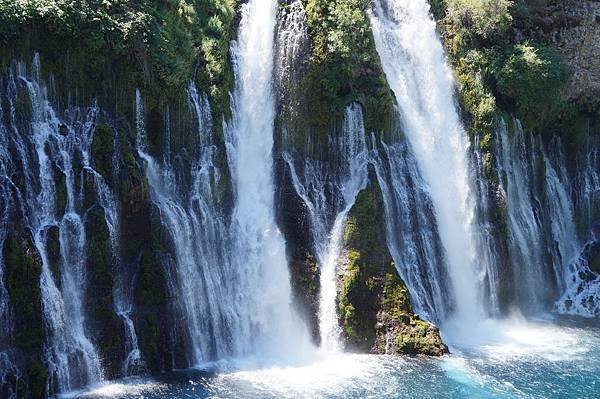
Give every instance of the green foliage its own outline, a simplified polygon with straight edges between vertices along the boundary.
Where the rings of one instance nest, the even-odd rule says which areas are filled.
[[[308,0],[306,6],[308,29],[312,42],[312,54],[309,71],[304,85],[308,94],[308,105],[310,110],[311,124],[323,131],[327,131],[331,124],[342,117],[345,107],[351,102],[356,101],[361,103],[365,111],[365,125],[368,130],[383,130],[385,121],[381,116],[391,113],[393,101],[389,88],[383,74],[376,51],[368,17],[366,13],[370,6],[370,0]]]
[[[514,2],[507,0],[446,0],[446,10],[447,16],[452,22],[462,37],[462,41],[492,41],[505,34],[511,26],[512,18],[509,11]]]
[[[560,92],[566,80],[566,68],[556,54],[547,47],[529,42],[525,42],[516,45],[501,67],[496,71],[495,76],[500,93],[514,100],[516,114],[528,127],[534,128],[554,117],[561,103]]]
[[[228,50],[234,14],[235,0],[87,0],[83,1],[61,0],[0,0],[0,45],[3,49],[3,65],[13,56],[28,58],[32,50],[38,50],[48,59],[55,62],[55,73],[68,71],[69,79],[97,94],[102,93],[102,81],[113,79],[115,75],[127,83],[131,91],[135,86],[146,87],[158,104],[182,92],[186,84],[194,76],[194,66],[199,62],[202,67],[197,80],[208,89],[215,111],[228,112],[228,92],[232,86],[232,74],[228,57]]]

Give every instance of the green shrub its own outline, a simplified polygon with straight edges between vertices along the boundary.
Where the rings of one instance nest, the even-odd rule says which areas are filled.
[[[528,127],[533,128],[554,117],[558,107],[561,103],[560,93],[566,80],[566,69],[564,65],[555,53],[547,47],[529,42],[525,42],[516,45],[514,49],[500,68],[496,71],[495,76],[500,93],[510,98],[514,102],[516,114]]]
[[[506,33],[512,22],[512,17],[509,11],[514,2],[507,0],[446,0],[446,9],[447,15],[460,32],[462,36],[471,40],[478,40],[485,41],[492,40]]]

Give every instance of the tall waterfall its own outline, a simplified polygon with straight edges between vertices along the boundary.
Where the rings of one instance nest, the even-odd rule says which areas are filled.
[[[337,293],[336,285],[337,281],[336,268],[342,248],[342,235],[347,214],[354,204],[357,194],[366,187],[369,156],[367,148],[361,108],[358,104],[352,104],[346,108],[341,133],[330,135],[328,146],[329,154],[326,161],[307,158],[294,160],[292,154],[284,152],[283,156],[290,169],[295,190],[305,203],[309,211],[311,238],[311,244],[320,266],[319,328],[321,339],[321,347],[327,351],[333,352],[341,350],[340,337],[341,332],[338,322],[336,301]]]
[[[66,391],[104,378],[101,363],[96,349],[90,338],[83,309],[86,292],[86,236],[82,192],[86,173],[97,174],[90,165],[90,145],[98,114],[98,108],[70,110],[62,121],[56,114],[47,97],[46,90],[41,81],[39,59],[36,54],[33,61],[32,71],[29,75],[22,63],[10,68],[7,86],[8,108],[4,120],[9,123],[1,129],[3,148],[2,157],[3,179],[8,179],[22,167],[23,182],[3,181],[3,208],[19,206],[23,224],[30,229],[35,246],[42,259],[42,271],[40,284],[43,314],[48,332],[45,344],[45,358],[48,366],[50,385],[53,390]],[[58,229],[60,246],[59,275],[51,268],[48,247],[50,229]],[[22,123],[16,109],[16,95],[26,95],[27,106],[31,111],[30,121]],[[81,162],[82,169],[74,169],[75,162]],[[100,197],[103,189],[97,186],[96,193]],[[58,187],[58,183],[62,178],[64,182],[63,188]],[[61,202],[56,198],[65,195]]]
[[[190,108],[197,121],[199,140],[198,156],[191,167],[191,190],[185,188],[185,179],[177,178],[186,174],[168,153],[161,160],[152,159],[145,149],[144,113],[139,91],[137,99],[138,152],[146,161],[152,199],[158,208],[165,227],[172,239],[176,265],[170,274],[176,294],[177,307],[184,317],[191,346],[188,362],[195,364],[221,359],[254,356],[283,358],[304,352],[309,346],[308,336],[303,325],[292,309],[290,284],[284,242],[275,222],[272,158],[274,111],[273,84],[273,39],[277,4],[253,0],[243,6],[238,41],[233,47],[236,82],[232,108],[233,118],[230,126],[224,125],[227,152],[235,202],[232,214],[228,214],[217,191],[224,182],[226,171],[220,170],[216,162],[218,148],[207,97],[199,94],[193,82],[187,90]]]
[[[177,308],[184,318],[190,343],[188,362],[194,364],[245,353],[248,343],[240,331],[248,324],[248,315],[238,309],[237,305],[244,288],[239,273],[232,262],[228,247],[230,240],[227,222],[215,190],[221,183],[222,173],[215,165],[216,148],[211,134],[212,122],[208,100],[198,93],[194,84],[189,84],[188,95],[190,110],[196,119],[200,146],[197,157],[191,165],[191,190],[181,176],[188,172],[181,169],[181,163],[167,152],[159,162],[145,152],[144,114],[141,96],[138,90],[136,97],[138,148],[141,157],[146,160],[147,174],[153,201],[159,210],[161,219],[172,240],[176,265],[167,274],[173,281],[168,285],[173,287]]]
[[[446,63],[441,43],[437,35],[427,2],[423,0],[376,0],[371,18],[376,45],[385,73],[399,105],[404,129],[429,189],[434,207],[438,229],[445,252],[454,299],[454,312],[458,319],[475,320],[483,315],[478,282],[483,267],[476,262],[477,241],[473,230],[474,210],[471,194],[468,155],[468,140],[460,122],[453,96],[454,89],[451,71]]]
[[[273,79],[274,61],[274,38],[278,1],[251,0],[242,6],[242,17],[237,41],[232,48],[236,85],[233,97],[233,124],[227,128],[227,143],[235,194],[235,204],[232,223],[236,240],[233,251],[246,280],[247,287],[242,300],[248,307],[247,312],[253,314],[251,328],[247,333],[254,336],[254,348],[267,355],[280,356],[287,352],[299,354],[309,349],[307,330],[292,309],[290,277],[288,272],[284,240],[276,225],[274,211],[273,159],[272,155],[275,111]]]

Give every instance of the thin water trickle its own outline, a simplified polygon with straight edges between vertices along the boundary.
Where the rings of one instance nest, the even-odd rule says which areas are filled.
[[[367,169],[369,158],[361,109],[359,104],[352,104],[346,109],[340,134],[330,138],[328,145],[329,154],[327,161],[296,157],[292,153],[286,152],[282,155],[290,170],[294,189],[304,202],[309,210],[311,245],[316,255],[320,268],[319,329],[321,340],[321,348],[329,352],[338,352],[342,349],[341,332],[338,321],[336,301],[337,295],[337,268],[343,245],[342,238],[346,217],[353,205],[358,194],[367,184]]]

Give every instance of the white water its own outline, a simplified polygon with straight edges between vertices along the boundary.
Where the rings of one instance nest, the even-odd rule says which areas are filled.
[[[413,311],[431,322],[439,323],[448,313],[453,293],[447,289],[446,284],[448,280],[443,251],[437,230],[433,207],[427,187],[420,173],[414,157],[405,142],[400,141],[389,145],[373,138],[373,151],[372,158],[384,203],[387,244],[399,275],[410,289],[411,301]]]
[[[467,153],[468,141],[460,122],[453,96],[454,86],[451,71],[447,64],[426,0],[376,0],[371,18],[376,46],[388,81],[395,94],[402,118],[403,126],[427,185],[433,202],[439,232],[446,256],[454,299],[454,315],[462,324],[476,321],[483,316],[479,288],[480,271],[485,269],[475,260],[476,240],[473,230],[474,207],[472,201]]]
[[[214,164],[216,149],[212,141],[211,130],[210,108],[206,96],[200,96],[192,83],[188,90],[190,111],[196,119],[198,140],[201,144],[197,158],[192,164],[190,188],[176,178],[182,171],[172,162],[170,154],[166,153],[161,161],[157,161],[146,152],[145,145],[144,114],[141,96],[138,90],[136,97],[137,139],[138,152],[145,161],[152,200],[160,211],[161,220],[172,241],[175,261],[174,270],[166,269],[166,276],[171,279],[169,286],[176,292],[174,296],[178,310],[183,318],[189,342],[188,362],[193,365],[219,358],[244,354],[245,337],[238,337],[239,331],[250,316],[237,309],[237,301],[244,287],[240,285],[240,275],[232,263],[228,248],[230,237],[226,221],[219,206],[215,188],[220,184],[222,177],[221,171]],[[164,269],[169,265],[163,264]]]
[[[585,255],[586,247],[592,244],[594,237],[585,236],[580,238],[576,230],[574,201],[571,197],[582,198],[583,212],[587,212],[585,196],[590,192],[588,182],[595,182],[593,169],[581,167],[577,173],[582,175],[573,184],[567,173],[560,143],[555,140],[548,145],[552,151],[548,156],[542,144],[527,136],[519,122],[514,120],[514,133],[509,134],[506,123],[502,122],[498,131],[497,167],[508,208],[509,247],[511,258],[511,270],[517,296],[514,301],[522,308],[530,312],[539,312],[547,309],[550,301],[556,300],[555,310],[562,313],[586,316],[600,315],[600,277],[589,269]]]
[[[46,91],[40,80],[39,58],[36,54],[30,78],[22,64],[9,73],[10,132],[11,142],[24,172],[24,192],[20,192],[16,185],[11,185],[22,207],[23,221],[31,230],[35,246],[42,259],[42,272],[40,282],[43,314],[48,332],[44,356],[48,366],[50,384],[60,391],[66,391],[85,384],[101,380],[103,373],[98,354],[86,331],[86,319],[82,308],[86,296],[85,250],[86,239],[84,223],[81,216],[81,200],[76,183],[82,184],[74,173],[72,162],[76,158],[82,159],[84,168],[89,169],[89,146],[98,110],[93,108],[68,114],[68,131],[66,135],[59,134],[61,121],[48,101]],[[59,227],[60,255],[60,286],[55,285],[58,278],[51,272],[46,247],[50,227]],[[32,112],[31,123],[27,125],[18,124],[13,97],[17,90],[25,91],[29,98]],[[64,175],[67,201],[65,209],[57,209],[55,173]]]
[[[307,157],[294,161],[292,153],[284,153],[283,157],[289,166],[295,191],[303,200],[309,211],[311,245],[316,255],[320,268],[319,327],[322,348],[328,352],[338,352],[343,348],[340,340],[341,330],[339,326],[336,303],[337,293],[337,268],[343,245],[342,238],[346,216],[354,204],[357,194],[366,187],[369,156],[367,149],[361,107],[357,104],[352,104],[346,108],[341,132],[337,135],[331,135],[328,145],[329,154],[326,161],[311,159]]]
[[[283,239],[275,223],[272,157],[274,113],[273,84],[273,40],[277,2],[252,1],[243,6],[238,42],[232,48],[236,81],[232,110],[233,118],[230,126],[224,125],[228,159],[235,201],[232,216],[225,214],[218,189],[225,184],[225,171],[220,171],[215,161],[218,149],[212,136],[211,112],[206,96],[200,96],[193,82],[188,89],[190,109],[197,119],[199,139],[198,156],[191,169],[191,192],[176,179],[182,173],[167,153],[162,160],[152,159],[145,147],[144,114],[139,91],[137,97],[138,154],[146,161],[152,199],[160,211],[162,221],[172,240],[175,259],[175,269],[167,273],[176,292],[175,299],[183,318],[191,348],[188,354],[190,366],[224,359],[255,358],[258,362],[286,360],[310,352],[311,348],[305,327],[292,309],[290,284]]]
[[[278,3],[274,0],[265,1],[251,0],[242,6],[242,17],[238,34],[238,40],[232,47],[232,51],[236,84],[233,96],[233,121],[227,130],[227,144],[231,173],[234,182],[235,200],[232,223],[236,240],[233,249],[238,267],[242,269],[245,287],[241,300],[252,317],[247,334],[253,334],[252,349],[257,353],[278,358],[288,358],[305,354],[310,351],[308,335],[305,327],[293,310],[291,299],[291,288],[283,238],[275,223],[274,206],[273,161],[272,155],[275,111],[273,79],[274,59],[274,32]]]

